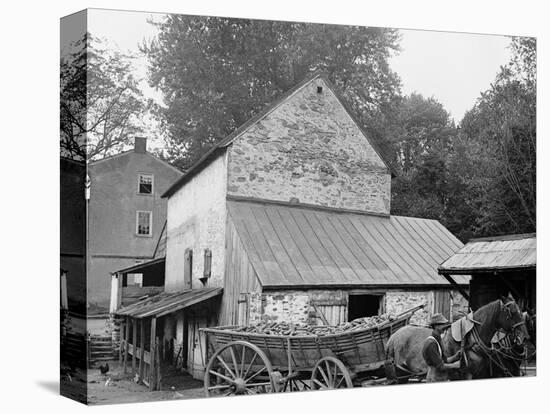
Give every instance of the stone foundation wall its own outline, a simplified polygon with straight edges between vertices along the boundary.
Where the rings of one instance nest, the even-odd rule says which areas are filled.
[[[319,314],[321,311],[329,324],[334,325],[347,321],[348,293],[344,290],[294,290],[290,291],[272,291],[261,293],[250,293],[247,297],[249,317],[248,324],[252,325],[262,322],[279,322],[284,321],[297,324],[309,324],[316,325],[325,323]],[[434,311],[434,292],[430,290],[422,291],[398,290],[388,290],[384,293],[383,312],[397,315],[421,304],[425,304],[424,308],[416,311],[411,320],[411,324],[422,325],[427,325]],[[451,310],[455,321],[458,317],[458,310],[465,310],[467,306],[465,299],[456,291],[452,291]]]
[[[256,324],[262,322],[287,322],[293,324],[302,324],[317,325],[324,324],[324,317],[331,326],[343,322],[347,305],[347,292],[339,290],[310,290],[306,291],[295,290],[293,291],[273,291],[261,293],[252,293],[248,295],[249,317],[249,324]],[[319,314],[323,313],[323,317]]]
[[[469,313],[469,305],[467,300],[457,291],[453,290],[451,293],[451,313],[452,321],[458,320],[465,314]]]
[[[426,304],[425,308],[415,312],[410,322],[413,324],[422,325],[427,325],[433,311],[433,301],[434,299],[432,291],[388,291],[385,296],[385,312],[397,315],[409,309],[424,303]]]

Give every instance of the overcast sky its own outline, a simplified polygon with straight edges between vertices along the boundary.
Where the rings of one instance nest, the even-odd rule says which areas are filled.
[[[390,64],[393,70],[397,72],[402,81],[402,90],[405,95],[415,91],[427,97],[433,96],[439,101],[457,122],[461,120],[465,112],[473,106],[480,93],[489,88],[501,66],[508,62],[510,55],[508,47],[510,39],[504,36],[413,30],[401,30],[401,54],[391,57]],[[93,35],[106,38],[124,51],[129,51],[141,56],[137,63],[136,74],[145,80],[147,62],[146,57],[139,54],[138,45],[145,39],[156,37],[157,29],[146,21],[150,19],[160,19],[163,15],[138,12],[116,11],[90,9],[88,29]],[[146,96],[160,99],[161,94],[150,88],[144,80],[141,84]]]

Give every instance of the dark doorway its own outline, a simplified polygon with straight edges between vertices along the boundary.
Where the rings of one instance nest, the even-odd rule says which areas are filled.
[[[379,314],[381,307],[381,299],[384,297],[381,295],[349,295],[348,310],[348,322],[358,318],[369,316],[374,316]]]

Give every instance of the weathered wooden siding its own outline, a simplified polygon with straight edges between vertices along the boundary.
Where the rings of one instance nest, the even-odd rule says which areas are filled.
[[[226,251],[224,291],[220,316],[220,323],[226,325],[233,325],[235,324],[244,325],[248,324],[248,310],[249,294],[255,292],[259,292],[261,288],[255,271],[244,248],[229,214],[227,220],[226,243]]]

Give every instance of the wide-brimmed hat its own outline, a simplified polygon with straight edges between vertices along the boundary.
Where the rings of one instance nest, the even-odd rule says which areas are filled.
[[[435,313],[431,318],[430,322],[430,326],[441,325],[450,325],[450,323],[446,317],[440,313]]]

